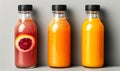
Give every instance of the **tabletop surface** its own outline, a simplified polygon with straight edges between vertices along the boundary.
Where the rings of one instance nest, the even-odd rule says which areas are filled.
[[[73,67],[67,68],[51,68],[47,66],[40,67],[32,68],[18,68],[14,67],[10,66],[12,67],[8,67],[2,66],[4,67],[0,67],[0,71],[120,71],[120,67],[119,66],[115,67],[116,66],[111,67],[97,68],[87,68],[80,66]]]

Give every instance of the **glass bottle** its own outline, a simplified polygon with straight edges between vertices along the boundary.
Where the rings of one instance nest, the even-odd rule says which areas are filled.
[[[69,67],[70,65],[70,25],[67,20],[65,14],[66,9],[66,5],[52,5],[53,16],[52,20],[48,26],[48,65],[51,67]]]
[[[100,19],[99,14],[100,9],[100,5],[86,5],[86,9],[85,7],[87,15],[88,16],[82,26],[82,65],[86,67],[102,67],[104,63],[104,27]]]
[[[19,16],[20,16],[17,23],[15,27],[14,33],[15,37],[14,35],[15,39],[14,38],[15,53],[15,65],[18,67],[25,67],[23,68],[31,67],[35,67],[37,62],[37,46],[36,48],[37,44],[37,29],[36,25],[33,20],[31,14],[32,16],[32,5],[18,5]]]

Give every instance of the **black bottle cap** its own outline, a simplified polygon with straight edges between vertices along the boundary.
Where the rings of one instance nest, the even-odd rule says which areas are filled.
[[[32,11],[32,5],[18,5],[18,11]]]
[[[85,5],[85,10],[88,11],[100,11],[100,5]]]
[[[52,11],[63,11],[67,10],[67,6],[65,5],[52,5]]]

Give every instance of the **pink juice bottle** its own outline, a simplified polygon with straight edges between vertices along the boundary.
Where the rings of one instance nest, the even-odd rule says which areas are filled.
[[[31,15],[32,13],[32,5],[18,5],[18,9],[20,16],[20,17],[15,27],[14,33],[15,37],[14,38],[15,54],[15,63],[16,67],[25,67],[23,68],[31,67],[35,67],[37,62],[37,46],[36,48],[37,44],[37,29],[35,24],[33,20]]]

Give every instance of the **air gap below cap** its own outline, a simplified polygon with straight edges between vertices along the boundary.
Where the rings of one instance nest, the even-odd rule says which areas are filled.
[[[85,10],[88,11],[100,11],[100,5],[85,5]]]
[[[18,5],[18,11],[32,11],[32,5]]]
[[[63,11],[67,10],[67,6],[65,5],[52,5],[52,11]]]

